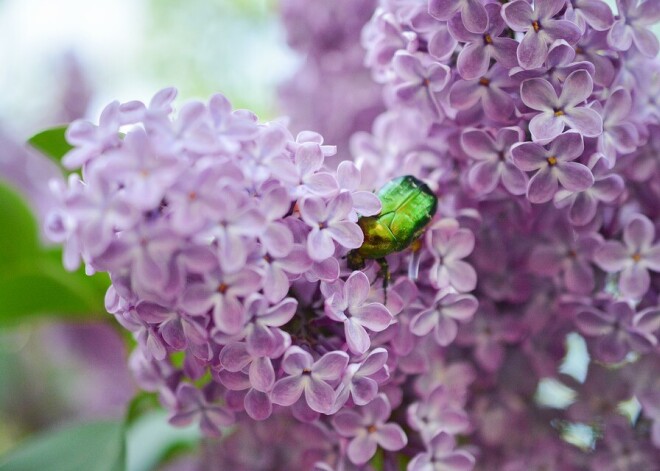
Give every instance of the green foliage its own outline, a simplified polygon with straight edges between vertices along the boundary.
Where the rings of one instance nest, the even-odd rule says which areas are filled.
[[[116,421],[100,421],[75,425],[54,431],[29,439],[0,459],[0,471],[35,471],[39,470],[58,471],[125,471],[125,436],[123,423]]]
[[[73,148],[67,141],[65,137],[65,133],[68,126],[64,125],[45,130],[33,136],[27,141],[30,145],[55,161],[59,163],[64,155]]]
[[[31,317],[42,315],[55,315],[69,317],[87,317],[91,314],[100,314],[104,312],[103,304],[104,294],[109,282],[107,276],[102,274],[89,277],[81,270],[71,273],[63,268],[61,260],[61,250],[44,248],[39,241],[37,224],[30,210],[20,196],[6,186],[0,184],[0,220],[3,224],[0,233],[0,327],[17,324]]]

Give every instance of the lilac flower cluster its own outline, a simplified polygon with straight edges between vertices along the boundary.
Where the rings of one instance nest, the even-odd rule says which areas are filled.
[[[649,26],[660,21],[660,2],[649,0],[617,0],[618,14],[601,0],[382,0],[376,13],[363,30],[362,41],[374,80],[383,85],[387,111],[377,118],[371,133],[357,132],[352,139],[352,154],[364,177],[376,187],[394,176],[413,174],[427,181],[438,194],[441,219],[428,235],[416,297],[397,314],[398,337],[419,336],[425,341],[416,343],[397,360],[400,369],[418,376],[422,401],[411,410],[432,409],[407,421],[420,437],[410,439],[408,450],[415,456],[408,470],[658,469],[659,441],[657,379],[660,327],[660,212],[660,172],[658,154],[660,64],[655,59],[660,47]],[[591,358],[586,378],[572,379],[564,373],[567,335],[574,332],[584,337]],[[572,405],[547,410],[538,395],[547,379],[562,382],[572,389]],[[591,438],[580,447],[571,445],[570,431],[578,424],[591,431]],[[642,409],[625,420],[620,405],[633,399]],[[457,378],[444,372],[461,364],[462,386],[453,391]],[[412,402],[415,394],[402,383],[403,397]],[[467,450],[453,451],[456,443],[471,443]],[[431,393],[428,382],[440,388]]]

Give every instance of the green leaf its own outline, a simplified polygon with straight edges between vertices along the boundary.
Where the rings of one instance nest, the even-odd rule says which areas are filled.
[[[2,224],[0,231],[0,321],[0,327],[16,324],[36,315],[54,315],[70,317],[87,317],[91,314],[100,314],[105,311],[103,305],[104,295],[109,283],[108,275],[100,274],[88,278],[82,269],[75,272],[67,272],[62,265],[62,254],[60,249],[46,249],[39,243],[37,223],[24,201],[14,192],[0,183],[0,220]]]
[[[66,140],[65,135],[68,126],[64,125],[45,130],[29,138],[27,142],[33,147],[57,162],[60,162],[63,156],[73,148]]]
[[[78,424],[43,434],[25,441],[16,448],[0,459],[0,471],[106,471],[125,471],[125,436],[123,423],[116,421],[100,421],[82,424]]]

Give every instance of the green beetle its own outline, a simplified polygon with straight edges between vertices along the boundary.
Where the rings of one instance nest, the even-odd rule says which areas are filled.
[[[426,184],[411,175],[396,178],[385,184],[377,194],[383,206],[379,215],[359,218],[358,223],[364,235],[364,242],[360,247],[349,252],[347,256],[349,268],[354,269],[364,268],[366,260],[375,260],[380,264],[385,290],[389,279],[389,271],[384,257],[393,253],[403,251],[417,241],[435,214],[437,207],[437,197]]]

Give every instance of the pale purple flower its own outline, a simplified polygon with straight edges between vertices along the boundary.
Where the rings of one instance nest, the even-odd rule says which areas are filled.
[[[332,409],[336,396],[335,390],[329,383],[340,380],[350,359],[345,352],[339,351],[328,352],[315,362],[309,353],[296,346],[292,346],[285,353],[282,362],[282,368],[287,375],[276,382],[271,393],[271,400],[276,404],[288,406],[293,404],[304,394],[307,405],[313,410],[320,413],[328,413]]]
[[[462,259],[468,256],[473,251],[475,242],[474,234],[468,228],[460,228],[457,219],[442,219],[428,231],[427,242],[430,246],[435,259],[434,265],[431,269],[431,281],[439,288],[445,288],[450,286],[460,292],[467,292],[476,289],[477,275],[473,267]]]
[[[362,216],[370,216],[378,214],[381,210],[381,202],[375,193],[360,189],[361,181],[361,171],[353,162],[347,161],[342,161],[337,168],[337,180],[342,190],[348,190],[351,194],[354,209],[356,213]]]
[[[175,350],[185,350],[188,346],[189,342],[196,344],[203,344],[207,339],[207,334],[205,328],[196,320],[190,315],[150,302],[141,302],[134,308],[139,318],[145,322],[158,325],[157,331],[168,346]]]
[[[178,387],[176,394],[177,404],[177,410],[169,419],[170,423],[179,426],[185,426],[199,420],[202,431],[209,436],[215,437],[220,436],[222,428],[230,426],[234,423],[234,416],[227,410],[223,408],[212,404],[208,402],[203,392],[191,384],[183,383]]]
[[[501,6],[495,2],[485,6],[488,17],[488,27],[482,34],[472,33],[466,29],[460,17],[454,17],[449,23],[449,30],[455,39],[466,44],[459,54],[457,61],[457,69],[463,79],[470,80],[483,76],[489,70],[491,58],[509,70],[518,65],[516,54],[518,43],[513,39],[501,36],[506,26],[500,14]]]
[[[473,189],[480,194],[485,194],[493,192],[500,181],[506,190],[515,195],[525,194],[528,181],[527,175],[515,166],[511,161],[510,147],[523,139],[523,134],[521,129],[517,127],[507,127],[499,129],[495,139],[487,132],[481,129],[466,129],[461,135],[461,145],[465,153],[477,161],[470,169],[468,176],[468,181]]]
[[[405,447],[408,441],[405,432],[396,422],[386,422],[391,413],[391,406],[385,394],[380,394],[372,401],[359,409],[359,413],[354,410],[346,410],[338,412],[332,419],[333,426],[342,437],[352,438],[346,451],[351,462],[357,465],[363,465],[374,456],[378,446],[389,451],[397,451]]]
[[[540,112],[531,119],[529,128],[535,141],[546,142],[553,139],[563,132],[566,125],[576,130],[586,137],[598,137],[602,132],[602,119],[598,113],[592,109],[580,105],[591,96],[593,89],[593,80],[586,70],[577,70],[569,75],[563,85],[559,98],[554,88],[546,79],[537,78],[526,80],[521,84],[521,98],[525,105],[532,109]]]
[[[622,295],[631,298],[640,298],[648,291],[650,284],[650,278],[649,271],[660,272],[660,243],[654,243],[655,237],[655,226],[645,215],[637,214],[629,220],[624,229],[623,236],[623,242],[607,240],[595,254],[595,262],[604,270],[610,273],[619,273],[618,285]]]
[[[291,298],[286,298],[271,307],[265,297],[253,293],[245,302],[246,317],[248,321],[245,332],[247,348],[251,355],[260,357],[269,356],[275,356],[277,352],[282,350],[285,335],[279,329],[292,319],[298,306],[298,300]]]
[[[564,40],[573,45],[578,42],[582,34],[579,27],[570,21],[554,18],[566,4],[566,0],[538,0],[533,7],[525,0],[517,0],[507,4],[502,9],[502,16],[506,22],[514,31],[525,32],[525,36],[520,43],[517,50],[518,61],[524,69],[534,69],[543,65],[548,53],[548,48],[555,40]]]
[[[458,330],[458,323],[465,323],[471,320],[478,307],[478,301],[474,296],[440,292],[436,297],[433,305],[419,313],[411,320],[410,327],[412,333],[418,336],[425,336],[433,331],[434,340],[441,346],[447,346],[451,344],[456,337]]]
[[[477,33],[481,33],[485,31],[488,25],[488,18],[486,10],[480,0],[429,0],[429,14],[435,18],[442,21],[450,20],[455,14],[460,13],[463,22],[467,30]]]
[[[617,5],[619,13],[619,17],[614,23],[608,34],[608,41],[610,45],[619,50],[626,51],[634,44],[641,53],[649,57],[655,57],[660,49],[660,43],[655,34],[647,27],[660,21],[660,5],[657,1],[651,0],[643,0],[640,4],[639,0],[617,0]]]
[[[514,145],[511,151],[513,163],[522,171],[536,171],[530,180],[527,190],[527,195],[530,202],[535,203],[545,203],[553,198],[560,185],[570,191],[581,191],[593,186],[594,178],[589,168],[582,164],[573,161],[582,155],[584,148],[582,135],[574,131],[570,131],[560,135],[552,141],[547,149],[536,143],[527,142]]]
[[[306,142],[300,144],[295,151],[293,160],[284,155],[279,156],[273,160],[271,166],[273,174],[288,184],[297,185],[295,192],[296,196],[302,196],[307,193],[323,196],[330,196],[335,194],[339,191],[337,180],[331,173],[327,172],[321,171],[325,156],[321,145],[316,142]]]
[[[336,403],[334,409],[338,409],[346,403],[350,396],[356,405],[361,406],[371,402],[376,396],[378,392],[378,384],[390,377],[386,363],[388,356],[387,350],[383,348],[376,348],[370,352],[362,362],[349,364],[341,384],[338,389]]]
[[[515,109],[514,101],[506,90],[514,88],[517,83],[509,77],[508,70],[496,63],[481,78],[472,80],[457,80],[452,86],[449,95],[449,101],[452,107],[458,110],[468,110],[479,103],[487,117],[497,122],[504,123],[508,122]]]
[[[595,73],[595,67],[590,61],[576,61],[576,48],[570,45],[565,40],[560,40],[553,43],[549,49],[547,58],[544,66],[536,69],[526,70],[519,67],[512,69],[511,74],[514,77],[521,80],[531,78],[545,78],[551,82],[555,87],[561,87],[571,73],[577,70],[586,70],[592,77]]]
[[[453,435],[463,434],[469,432],[471,425],[470,419],[464,408],[464,391],[449,385],[439,385],[429,393],[425,391],[421,401],[412,403],[407,410],[407,420],[412,429],[419,432],[423,441],[428,444],[440,431]]]
[[[597,359],[610,363],[615,363],[623,360],[628,352],[632,350],[641,353],[647,353],[658,344],[658,340],[652,333],[660,327],[660,310],[656,307],[648,308],[637,313],[633,310],[627,302],[617,302],[608,305],[604,311],[594,308],[587,308],[577,313],[576,324],[580,332],[589,337],[597,337],[593,352]]]
[[[262,258],[262,262],[261,266],[264,271],[263,280],[263,288],[264,294],[270,302],[277,302],[284,298],[290,287],[292,280],[297,278],[302,274],[308,271],[312,266],[313,262],[309,256],[305,247],[301,244],[294,244],[289,252],[286,256],[282,257],[273,256],[267,253]]]
[[[597,213],[599,203],[612,203],[623,194],[625,184],[623,178],[619,175],[611,172],[608,166],[608,160],[597,154],[590,159],[589,166],[594,177],[594,185],[585,190],[576,192],[565,189],[561,189],[555,194],[554,203],[557,208],[563,208],[568,207],[568,215],[570,223],[576,226],[584,226],[593,220]]]
[[[437,110],[437,105],[434,94],[443,90],[447,85],[451,77],[450,68],[443,64],[435,63],[428,65],[423,64],[418,57],[412,55],[404,52],[398,52],[394,57],[392,61],[392,66],[393,70],[400,82],[396,86],[394,90],[395,95],[402,101],[415,103],[416,100],[424,103],[428,102],[432,110]]]
[[[305,198],[300,206],[300,213],[302,218],[312,229],[307,238],[307,249],[312,260],[320,262],[332,256],[335,251],[334,241],[347,249],[355,249],[362,245],[364,236],[359,226],[347,219],[351,212],[353,205],[350,193],[342,192],[326,204],[322,199],[314,197]]]
[[[468,452],[461,450],[456,450],[456,441],[453,436],[441,431],[431,441],[427,452],[420,453],[414,457],[407,467],[408,471],[472,471],[476,462],[475,458]]]
[[[339,280],[331,284],[322,284],[322,290],[326,297],[325,312],[330,319],[344,324],[345,335],[347,344],[352,353],[359,354],[365,353],[369,349],[371,342],[367,329],[374,332],[379,332],[387,328],[392,320],[392,314],[383,304],[375,302],[367,302],[370,291],[370,284],[366,275],[359,271],[354,271],[345,282]]]

